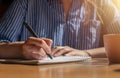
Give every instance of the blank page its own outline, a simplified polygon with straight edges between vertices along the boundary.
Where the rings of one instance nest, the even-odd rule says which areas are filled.
[[[59,57],[54,57],[53,59],[47,58],[46,58],[42,60],[28,60],[14,59],[0,59],[0,62],[3,63],[12,63],[25,64],[49,64],[62,63],[71,62],[78,61],[82,61],[91,59],[91,57],[85,56],[61,56]]]
[[[38,63],[42,64],[51,63],[62,63],[69,62],[78,61],[82,61],[86,60],[91,59],[91,57],[83,56],[59,56],[61,57],[56,57],[52,59],[48,58],[42,59],[44,60],[38,60],[40,61]]]

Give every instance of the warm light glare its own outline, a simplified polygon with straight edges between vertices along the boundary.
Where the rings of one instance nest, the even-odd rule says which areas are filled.
[[[116,6],[120,9],[120,0],[112,0]]]

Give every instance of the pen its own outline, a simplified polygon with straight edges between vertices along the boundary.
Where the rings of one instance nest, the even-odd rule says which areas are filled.
[[[22,23],[25,25],[25,26],[30,32],[33,36],[39,38],[38,36],[33,30],[30,25],[29,25],[25,22]],[[47,56],[51,59],[53,59],[51,55],[46,52],[45,52]]]

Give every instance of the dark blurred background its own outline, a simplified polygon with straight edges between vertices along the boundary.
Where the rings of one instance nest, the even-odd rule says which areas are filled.
[[[0,18],[1,18],[9,6],[13,1],[14,0],[0,0]]]

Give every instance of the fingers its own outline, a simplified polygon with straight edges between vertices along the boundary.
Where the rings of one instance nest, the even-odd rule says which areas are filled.
[[[26,43],[27,44],[34,45],[44,49],[47,53],[51,53],[51,49],[50,44],[51,46],[51,41],[50,41],[46,39],[47,43],[43,40],[44,39],[31,37],[29,38],[28,39]],[[49,45],[48,46],[48,44],[49,44]]]
[[[90,56],[85,52],[83,51],[85,50],[79,50],[71,48],[67,46],[61,47],[62,46],[57,46],[53,48],[52,51],[52,55],[56,57],[57,56],[62,56],[60,55],[69,56]]]
[[[42,59],[46,57],[47,57],[46,52],[49,53],[51,53],[51,48],[52,40],[43,38],[39,38],[29,37],[27,41],[24,43],[22,48],[23,50],[23,54],[26,59]]]
[[[65,48],[61,46],[57,47],[59,46],[56,46],[52,48],[52,55],[53,55],[59,51],[59,50]]]
[[[47,57],[47,56],[44,50],[43,50],[41,47],[40,52],[32,52],[32,58],[39,59],[39,60]]]
[[[75,50],[73,51],[68,53],[63,56],[89,56],[88,53],[84,52],[86,51],[80,50]]]
[[[60,56],[65,54],[71,52],[73,49],[67,46],[63,47],[59,46],[59,48],[57,45],[56,47],[52,49],[52,55],[56,57],[56,56]]]
[[[25,59],[42,59],[46,57],[45,51],[41,48],[33,46],[34,45],[31,45],[27,46],[29,45],[24,45],[23,48],[23,55]]]
[[[80,56],[80,53],[78,52],[70,52],[66,54],[63,55],[66,56]]]

